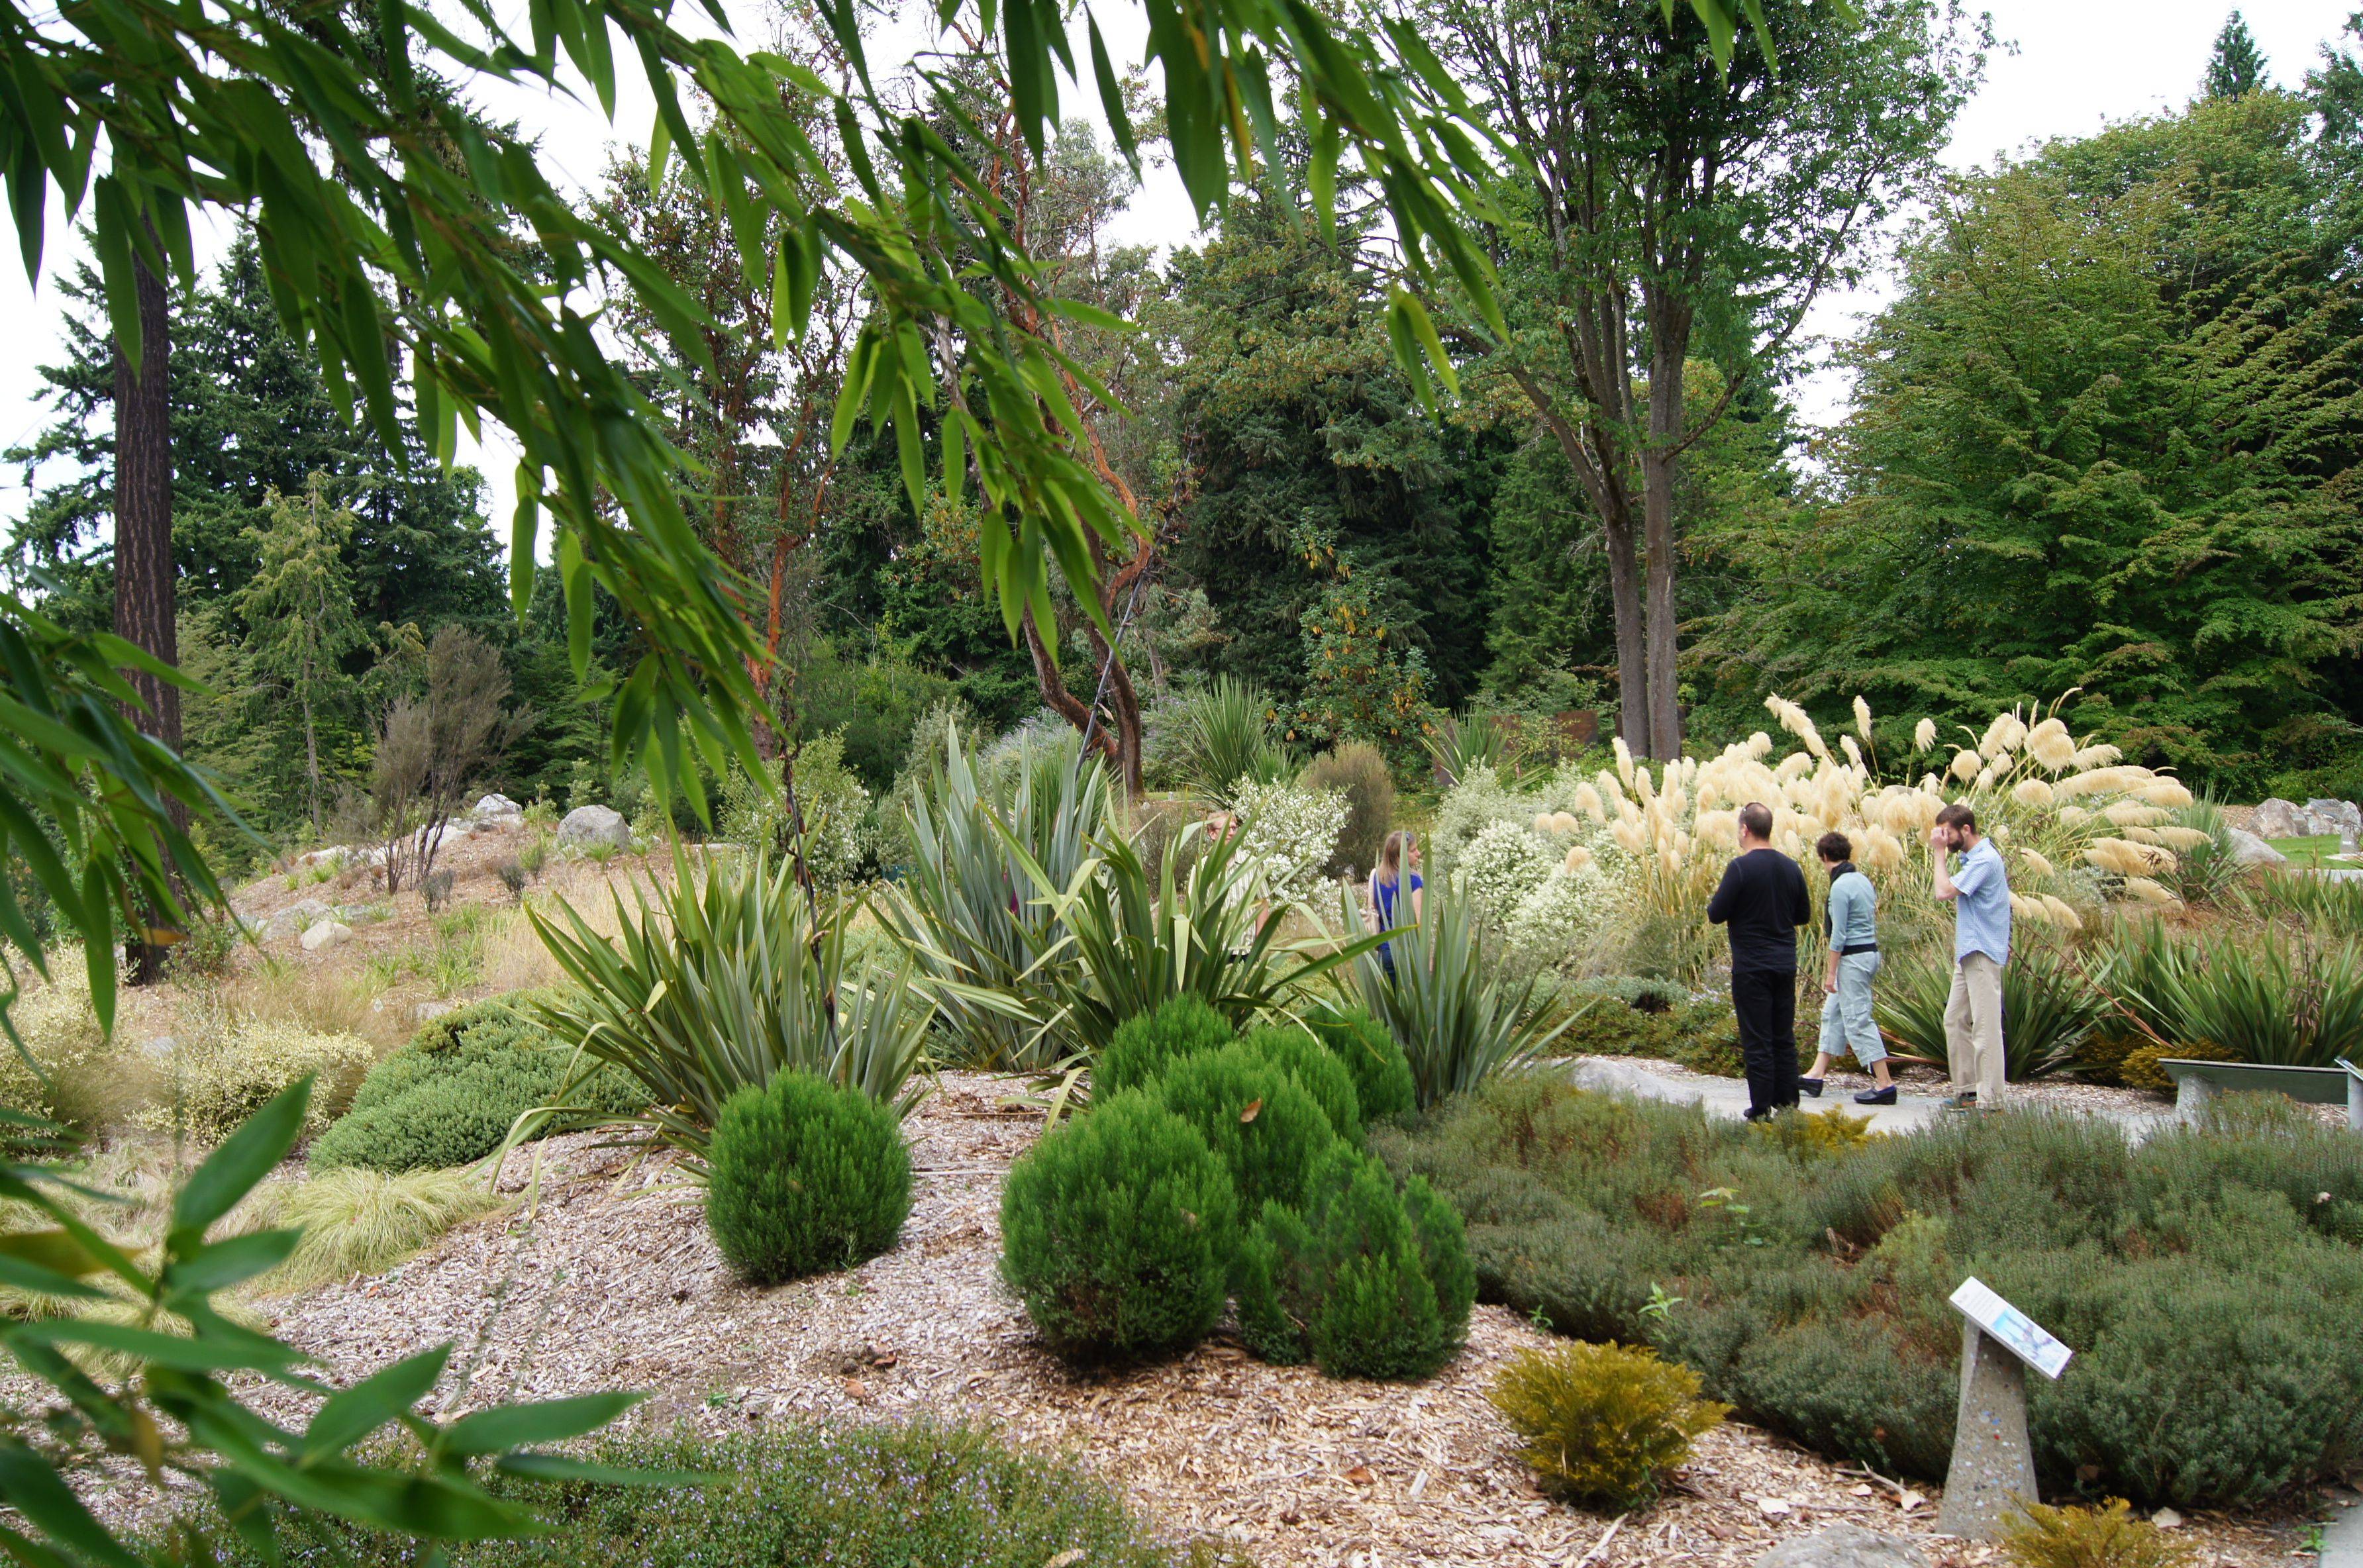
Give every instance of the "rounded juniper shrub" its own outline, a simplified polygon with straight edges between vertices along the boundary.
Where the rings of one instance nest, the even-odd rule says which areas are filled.
[[[1241,1335],[1251,1353],[1283,1365],[1311,1359],[1329,1376],[1413,1380],[1432,1375],[1456,1356],[1464,1342],[1476,1282],[1458,1214],[1419,1177],[1400,1192],[1382,1162],[1339,1145],[1322,1159],[1310,1177],[1302,1212],[1270,1203],[1241,1245],[1238,1276]]]
[[[1364,1126],[1357,1088],[1346,1064],[1304,1030],[1292,1026],[1269,1025],[1249,1032],[1241,1042],[1248,1053],[1284,1070],[1315,1100],[1339,1136],[1359,1144]]]
[[[1415,1105],[1415,1086],[1405,1052],[1389,1029],[1362,1010],[1317,1012],[1307,1020],[1313,1033],[1345,1066],[1354,1082],[1359,1113],[1365,1126],[1410,1111]]]
[[[898,1121],[892,1110],[860,1093],[807,1073],[782,1070],[767,1087],[743,1088],[726,1101],[714,1130],[709,1157],[706,1221],[725,1259],[741,1278],[760,1286],[852,1265],[892,1246],[909,1211],[913,1172]]]
[[[1171,1065],[1193,1055],[1220,1049],[1234,1039],[1233,1028],[1214,1008],[1195,997],[1177,997],[1151,1012],[1135,1016],[1118,1027],[1093,1070],[1093,1094],[1107,1099],[1129,1089],[1143,1088],[1159,1079]]]
[[[1004,1191],[1002,1274],[1053,1350],[1077,1360],[1130,1359],[1186,1348],[1211,1330],[1225,1309],[1227,1267],[1237,1246],[1237,1204],[1230,1176],[1196,1129],[1144,1092],[1117,1095],[1048,1134],[1013,1167]]]
[[[1320,1105],[1284,1067],[1262,1057],[1242,1041],[1217,1052],[1193,1056],[1171,1067],[1154,1089],[1162,1105],[1194,1127],[1232,1177],[1242,1215],[1259,1215],[1265,1201],[1298,1205],[1314,1164],[1342,1142]]]

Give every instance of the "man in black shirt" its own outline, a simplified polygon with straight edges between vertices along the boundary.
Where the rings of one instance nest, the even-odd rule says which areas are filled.
[[[1730,862],[1707,910],[1710,922],[1728,925],[1732,952],[1732,994],[1750,1097],[1747,1118],[1752,1121],[1799,1103],[1798,1068],[1794,1032],[1796,982],[1796,929],[1811,922],[1810,902],[1803,873],[1792,859],[1769,845],[1773,817],[1765,804],[1750,801],[1738,812],[1739,856]]]

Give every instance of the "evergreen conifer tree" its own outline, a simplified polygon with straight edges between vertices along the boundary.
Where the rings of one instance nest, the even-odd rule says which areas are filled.
[[[2233,9],[2214,42],[2205,74],[2205,94],[2213,98],[2236,98],[2266,86],[2267,63],[2239,10]]]
[[[324,717],[339,706],[353,686],[339,661],[370,643],[353,607],[352,587],[341,556],[353,530],[353,514],[328,496],[327,476],[315,472],[297,497],[272,492],[268,527],[246,531],[259,564],[238,599],[238,611],[247,624],[246,646],[251,667],[272,695],[291,699],[301,714],[309,814],[316,834],[320,825],[323,780],[319,730]]]

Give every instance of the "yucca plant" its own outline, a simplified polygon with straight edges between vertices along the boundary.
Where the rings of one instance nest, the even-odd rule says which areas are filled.
[[[2352,944],[2267,932],[2214,936],[2191,944],[2184,960],[2159,974],[2144,1006],[2160,1018],[2167,1044],[2205,1041],[2234,1054],[2240,1060],[2270,1066],[2326,1067],[2363,1054],[2363,954]]]
[[[1587,1010],[1580,1006],[1553,1024],[1535,999],[1536,980],[1506,981],[1500,945],[1455,880],[1451,888],[1430,889],[1415,920],[1376,934],[1369,933],[1359,900],[1350,890],[1341,893],[1341,911],[1355,959],[1355,979],[1363,1007],[1389,1028],[1409,1058],[1418,1107],[1427,1109],[1543,1052]],[[1383,957],[1377,950],[1382,937],[1389,951]]]
[[[2069,955],[2051,943],[2027,942],[2014,945],[2002,973],[2005,1077],[2014,1083],[2043,1077],[2070,1064],[2086,1040],[2109,1013],[2109,1002],[2087,979]],[[1908,1055],[1942,1065],[1948,1060],[1944,1021],[1954,969],[1938,951],[1903,958],[1881,972],[1874,995],[1878,1025]]]
[[[940,1027],[938,1056],[946,1065],[991,1071],[1037,1071],[1054,1067],[1065,1051],[1048,1028],[1082,963],[1065,922],[1037,891],[1025,860],[1062,889],[1093,856],[1093,841],[1110,823],[1108,781],[1097,759],[1083,760],[1071,748],[1048,747],[1023,759],[1013,779],[998,790],[983,778],[954,733],[944,765],[911,792],[904,806],[915,853],[910,872],[900,884],[882,890],[876,904],[881,922],[911,953],[934,1000]]]
[[[2274,871],[2241,888],[2237,900],[2243,913],[2258,921],[2287,923],[2320,937],[2350,941],[2363,939],[2363,880],[2337,879],[2313,873]]]
[[[1241,780],[1272,784],[1294,772],[1294,758],[1275,730],[1273,704],[1263,690],[1234,677],[1222,676],[1205,690],[1188,699],[1180,723],[1179,751],[1172,768],[1182,786],[1206,801],[1227,801]]]
[[[2175,864],[2161,874],[2158,880],[2187,905],[2213,905],[2224,901],[2240,883],[2243,874],[2230,838],[2230,825],[2212,791],[2172,812],[2171,823],[2183,831],[2178,835],[2180,845]]]
[[[1236,1029],[1280,1007],[1286,993],[1354,959],[1372,944],[1281,945],[1278,920],[1266,918],[1252,867],[1238,857],[1241,833],[1213,835],[1183,873],[1175,870],[1180,856],[1166,856],[1153,873],[1124,834],[1109,830],[1094,841],[1095,855],[1062,883],[1010,838],[1014,857],[1025,866],[1037,900],[1068,929],[1076,964],[1040,970],[1058,993],[1054,1029],[1071,1062],[1096,1056],[1122,1024],[1178,997],[1191,996],[1211,1007]],[[1182,840],[1205,830],[1192,823]]]
[[[1489,767],[1498,774],[1514,774],[1518,753],[1517,739],[1511,726],[1496,716],[1472,713],[1457,717],[1444,715],[1432,732],[1423,736],[1423,743],[1448,788],[1465,781],[1478,767]]]
[[[611,889],[618,934],[612,942],[562,900],[557,916],[531,908],[527,917],[571,985],[539,1006],[540,1015],[586,1059],[612,1064],[639,1081],[654,1104],[644,1116],[612,1120],[652,1125],[665,1141],[689,1153],[698,1169],[722,1104],[741,1088],[765,1086],[783,1068],[813,1073],[907,1112],[918,1097],[908,1084],[934,1010],[906,967],[873,959],[848,974],[844,939],[857,904],[840,898],[813,899],[796,880],[793,862],[772,863],[768,854],[701,862],[676,840],[671,882],[652,891],[636,884],[630,908]]]

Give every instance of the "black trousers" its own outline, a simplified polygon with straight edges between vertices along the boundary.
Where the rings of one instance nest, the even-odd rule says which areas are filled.
[[[1793,971],[1745,970],[1732,975],[1732,994],[1750,1099],[1749,1118],[1758,1118],[1777,1109],[1799,1105],[1798,1067],[1795,1036],[1796,977]]]

